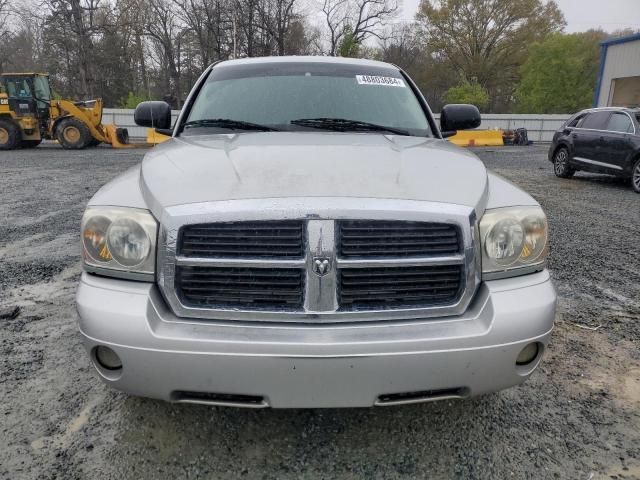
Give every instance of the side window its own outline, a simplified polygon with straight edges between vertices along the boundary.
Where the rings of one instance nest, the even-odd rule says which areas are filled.
[[[588,114],[585,119],[581,122],[580,127],[581,128],[597,130],[605,130],[610,115],[610,111],[599,111],[597,112],[593,112]]]
[[[633,126],[631,120],[628,115],[618,112],[614,112],[609,119],[607,125],[607,130],[609,131],[625,133],[629,133],[633,132]]]
[[[579,127],[587,115],[583,114],[584,115],[579,115],[569,121],[566,126],[569,127]]]

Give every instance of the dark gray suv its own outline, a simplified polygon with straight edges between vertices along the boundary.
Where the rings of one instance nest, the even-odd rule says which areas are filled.
[[[631,185],[636,192],[640,193],[640,109],[611,107],[585,110],[573,116],[555,133],[549,153],[549,159],[554,165],[554,172],[558,177],[567,178],[581,170],[596,173],[603,173],[631,179]]]

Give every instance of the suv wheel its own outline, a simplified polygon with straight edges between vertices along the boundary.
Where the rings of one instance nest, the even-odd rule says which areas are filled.
[[[569,153],[566,148],[562,147],[557,150],[554,156],[553,164],[554,166],[554,172],[557,177],[564,178],[568,178],[572,176],[576,171],[570,167],[569,162]]]
[[[633,168],[631,180],[632,186],[634,190],[636,193],[640,193],[640,159],[638,159]]]

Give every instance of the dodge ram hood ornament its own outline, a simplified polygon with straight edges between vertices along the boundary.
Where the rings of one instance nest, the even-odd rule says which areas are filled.
[[[326,257],[313,257],[313,263],[312,267],[315,274],[321,277],[327,274],[331,269],[331,259]]]

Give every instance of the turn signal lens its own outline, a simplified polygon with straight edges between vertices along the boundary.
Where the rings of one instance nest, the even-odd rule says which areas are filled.
[[[522,222],[524,229],[524,245],[522,250],[521,259],[528,262],[535,261],[543,252],[547,243],[547,229],[546,218],[538,216],[527,216]]]
[[[108,262],[112,260],[112,256],[106,244],[106,234],[111,222],[108,218],[98,215],[89,219],[85,225],[82,236],[83,240],[84,250],[90,258],[98,262]]]

